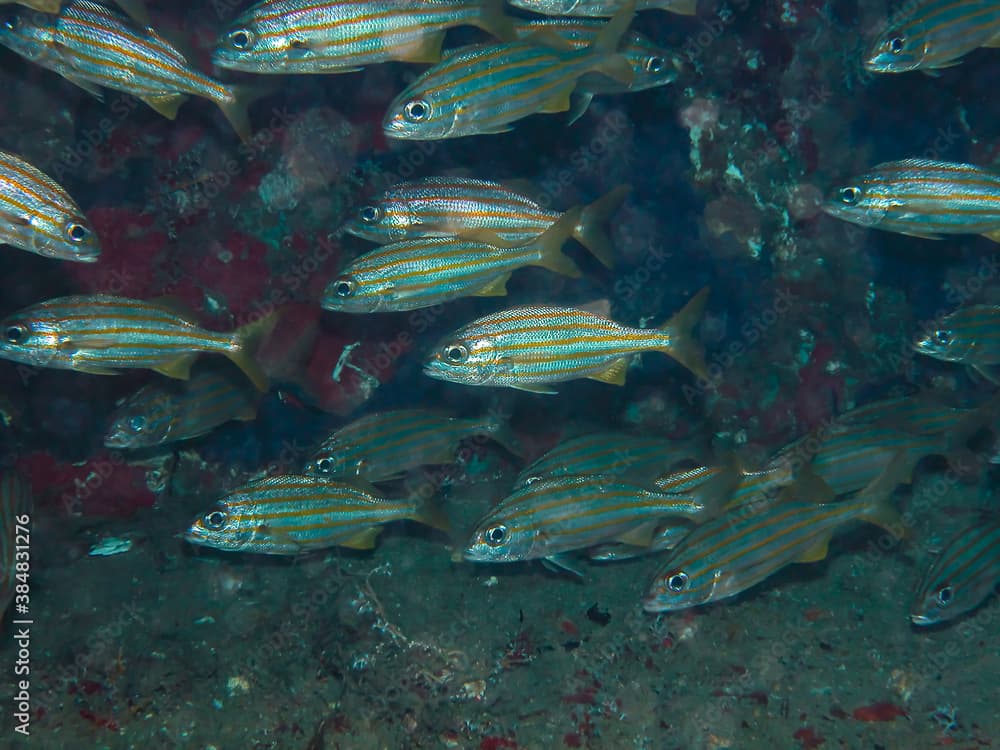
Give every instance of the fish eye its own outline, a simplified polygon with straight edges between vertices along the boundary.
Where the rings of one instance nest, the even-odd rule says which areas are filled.
[[[952,337],[950,332],[946,330],[938,330],[934,332],[933,338],[936,344],[943,346],[948,346],[952,341]]]
[[[204,522],[207,528],[214,530],[222,529],[227,519],[227,514],[220,510],[214,510],[205,515]]]
[[[89,235],[89,230],[84,226],[75,222],[71,222],[66,227],[66,234],[71,241],[75,243],[82,243]]]
[[[333,461],[329,458],[323,458],[316,462],[316,468],[320,473],[327,474],[331,473],[333,469]]]
[[[354,282],[346,279],[338,280],[334,285],[334,290],[337,296],[343,298],[348,298],[352,296],[355,290],[355,286]]]
[[[900,37],[894,37],[888,41],[887,46],[890,51],[894,54],[898,54],[902,53],[905,47],[905,39]]]
[[[376,206],[369,205],[361,208],[359,212],[359,215],[362,221],[369,224],[373,224],[377,222],[381,219],[382,215],[381,209]]]
[[[26,329],[22,326],[18,325],[11,325],[6,328],[4,334],[5,338],[8,343],[17,344],[23,341],[27,333]]]
[[[659,56],[648,57],[645,63],[645,71],[652,73],[660,73],[664,68],[666,63],[664,58]]]
[[[842,202],[848,205],[854,205],[861,198],[861,189],[855,186],[851,186],[840,189],[840,198]]]
[[[129,423],[128,423],[131,430],[135,432],[139,432],[143,430],[146,425],[146,418],[140,415],[130,417]]]
[[[507,537],[507,528],[501,524],[487,529],[484,535],[485,540],[489,546],[494,547],[501,545]]]
[[[444,350],[444,355],[447,360],[452,363],[460,363],[466,360],[468,356],[468,351],[466,347],[462,345],[449,345]]]
[[[669,577],[667,580],[667,586],[670,591],[677,593],[683,592],[687,587],[689,579],[686,573],[678,572]]]
[[[414,100],[407,103],[404,107],[404,115],[407,120],[412,123],[416,123],[424,121],[429,118],[431,109],[429,103],[423,100]]]
[[[938,603],[942,606],[947,606],[951,603],[953,596],[953,590],[951,586],[945,586],[938,590],[936,598]]]
[[[249,49],[254,41],[254,36],[252,32],[246,29],[238,29],[233,31],[228,35],[228,39],[232,47],[237,50],[242,51]]]

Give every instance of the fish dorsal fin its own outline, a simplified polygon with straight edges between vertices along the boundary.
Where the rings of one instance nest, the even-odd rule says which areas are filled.
[[[607,298],[596,300],[577,306],[579,310],[595,315],[606,318],[610,317],[611,304]]]

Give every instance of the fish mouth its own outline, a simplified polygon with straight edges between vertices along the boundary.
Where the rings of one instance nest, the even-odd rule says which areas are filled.
[[[925,626],[934,624],[934,620],[925,615],[911,613],[910,618],[912,624],[920,626]]]

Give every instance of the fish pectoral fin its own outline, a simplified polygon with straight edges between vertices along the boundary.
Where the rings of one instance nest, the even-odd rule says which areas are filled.
[[[584,578],[582,571],[572,563],[568,553],[558,553],[560,554],[551,555],[541,559],[541,563],[549,570],[559,574],[568,573],[581,580]]]
[[[9,224],[17,226],[30,226],[31,224],[30,219],[25,216],[10,212],[0,211],[0,221]]]
[[[144,102],[160,114],[171,120],[175,120],[180,106],[189,98],[184,94],[167,94],[169,95],[141,97]]]
[[[501,296],[507,295],[506,284],[511,277],[511,273],[507,273],[492,280],[478,290],[474,292],[472,296],[488,297]]]
[[[189,380],[191,368],[198,355],[194,353],[180,356],[175,359],[152,368],[155,371],[169,377],[182,380]]]
[[[903,231],[901,229],[899,233],[909,236],[923,239],[934,240],[943,240],[944,236],[939,234],[915,232],[913,231]]]
[[[587,376],[590,379],[610,384],[621,386],[625,385],[628,367],[630,358],[624,357],[614,360],[604,371]]]
[[[510,386],[515,389],[538,394],[547,395],[553,395],[557,394],[557,391],[547,386],[540,384],[518,384]]]
[[[830,534],[824,534],[800,556],[794,561],[801,563],[808,563],[821,561],[827,557],[829,543],[831,536]]]
[[[74,362],[72,369],[78,372],[83,372],[88,374],[105,375],[116,375],[120,374],[118,370],[106,367],[89,362]]]
[[[982,233],[982,236],[987,238],[992,241],[1000,243],[1000,229],[996,230],[993,230],[989,232]],[[996,45],[1000,47],[1000,44]]]
[[[339,543],[339,546],[359,550],[369,550],[374,548],[382,527],[372,526],[365,529],[346,540]]]
[[[442,49],[445,38],[445,31],[440,31],[423,36],[417,41],[401,49],[394,58],[404,62],[436,64],[442,60]]]

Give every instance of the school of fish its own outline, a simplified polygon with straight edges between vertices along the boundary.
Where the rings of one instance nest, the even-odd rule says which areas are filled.
[[[372,550],[385,524],[411,520],[438,531],[457,561],[485,564],[539,562],[558,572],[586,579],[587,567],[647,555],[660,555],[640,605],[655,614],[704,606],[745,593],[790,565],[825,559],[832,537],[859,523],[875,524],[897,540],[909,540],[909,524],[893,505],[893,495],[928,455],[959,464],[969,458],[971,436],[998,428],[996,399],[960,409],[931,392],[859,405],[752,466],[699,445],[648,435],[594,431],[573,435],[538,456],[498,414],[460,416],[420,404],[362,415],[337,427],[296,470],[255,477],[228,490],[181,534],[188,544],[228,552],[292,556],[335,547]],[[693,0],[263,0],[227,21],[210,59],[217,68],[262,76],[347,74],[388,62],[426,65],[385,107],[381,134],[396,141],[483,137],[509,131],[526,117],[560,115],[564,125],[580,120],[596,96],[616,96],[672,84],[685,66],[680,55],[630,28],[637,12],[696,13]],[[476,176],[431,175],[392,185],[357,210],[337,232],[376,244],[341,267],[316,302],[326,311],[362,316],[441,306],[467,296],[502,299],[512,276],[533,265],[573,282],[615,266],[615,249],[607,228],[631,193],[623,184],[582,204],[553,209],[533,185]],[[230,332],[211,331],[170,299],[143,300],[109,294],[71,294],[37,302],[0,319],[0,358],[28,366],[71,370],[87,377],[145,368],[159,374],[109,414],[106,447],[139,452],[199,439],[229,421],[252,421],[270,384],[254,355],[280,319],[280,312]],[[522,390],[519,398],[558,398],[560,384],[589,378],[591,387],[625,386],[629,371],[644,353],[664,353],[696,380],[709,375],[698,331],[711,292],[706,287],[674,301],[675,314],[652,325],[615,320],[607,300],[572,307],[543,299],[450,324],[435,346],[421,353],[424,375],[453,385]],[[6,10],[0,44],[100,98],[105,88],[131,95],[172,120],[191,96],[214,103],[243,140],[253,137],[247,104],[269,89],[230,84],[202,71],[154,27],[142,3],[34,0]],[[921,240],[978,234],[1000,243],[1000,173],[991,167],[919,157],[883,162],[833,187],[822,209],[836,219]],[[44,257],[78,263],[101,263],[101,239],[69,192],[18,155],[0,150],[0,242]],[[860,62],[872,73],[894,74],[948,68],[976,49],[1000,46],[1000,3],[924,0],[886,26]],[[951,621],[979,606],[1000,583],[1000,520],[984,515],[953,536],[915,584],[909,620],[920,627]],[[442,500],[399,484],[425,467],[451,464],[470,441],[491,443],[522,467],[505,497],[464,534],[454,529]],[[960,307],[913,334],[912,352],[966,367],[1000,385],[1000,307],[978,304]],[[0,607],[6,607],[16,588],[13,535],[33,502],[27,480],[8,470],[0,475]],[[477,28],[483,41],[448,50],[448,32],[459,27]]]

